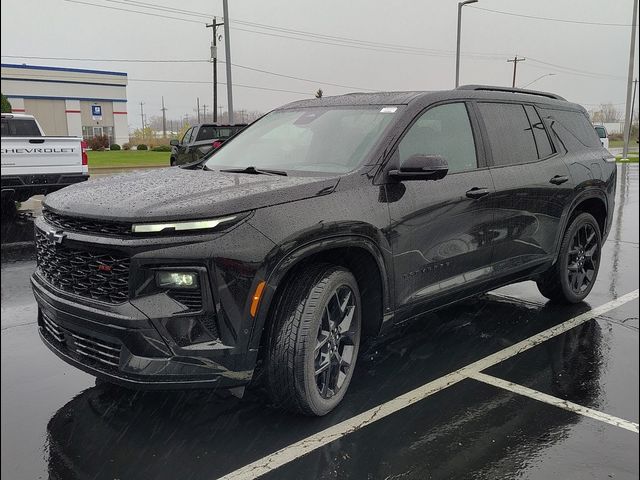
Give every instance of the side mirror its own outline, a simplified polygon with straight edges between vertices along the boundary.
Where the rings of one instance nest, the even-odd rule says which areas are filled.
[[[400,180],[438,180],[444,178],[448,172],[448,163],[442,156],[436,155],[429,155],[415,154],[408,158],[399,169],[389,170],[389,176]]]
[[[180,145],[180,143],[177,139],[173,139],[171,140],[170,141],[170,145],[176,147]]]

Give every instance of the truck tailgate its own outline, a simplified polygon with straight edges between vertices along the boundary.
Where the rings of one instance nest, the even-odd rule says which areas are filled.
[[[58,173],[88,173],[88,165],[83,165],[81,139],[76,137],[3,137],[1,147],[1,175],[20,175]]]

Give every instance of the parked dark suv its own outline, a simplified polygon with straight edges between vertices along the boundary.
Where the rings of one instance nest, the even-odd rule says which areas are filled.
[[[578,303],[588,295],[597,277],[603,242],[611,227],[617,167],[601,143],[583,108],[552,94],[470,85],[452,91],[357,94],[295,102],[271,112],[197,164],[96,180],[68,188],[45,197],[43,215],[36,220],[38,267],[31,280],[39,308],[38,323],[43,342],[64,360],[98,377],[136,388],[197,387],[243,387],[256,377],[263,379],[276,403],[306,414],[325,415],[341,401],[350,383],[362,337],[379,335],[429,310],[508,284],[533,278],[544,296],[558,302]]]
[[[188,129],[179,141],[174,139],[170,141],[171,146],[170,165],[173,166],[187,164],[198,160],[202,158],[213,149],[219,148],[223,143],[234,135],[246,128],[246,124],[227,125],[205,124],[199,124]]]

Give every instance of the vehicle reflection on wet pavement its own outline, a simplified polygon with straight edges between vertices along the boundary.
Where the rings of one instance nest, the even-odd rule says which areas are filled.
[[[638,288],[638,167],[620,166],[614,226],[605,246],[599,279],[586,303],[569,307],[546,303],[531,281],[513,285],[425,316],[382,341],[364,346],[350,389],[341,407],[324,418],[299,417],[271,408],[258,385],[240,400],[223,391],[135,392],[100,382],[55,358],[39,341],[36,329],[36,308],[27,279],[35,266],[32,260],[2,259],[2,475],[12,479],[43,478],[66,479],[104,478],[209,479],[220,477],[358,414]],[[283,465],[262,478],[372,479],[385,478],[638,478],[638,434],[591,418],[468,378],[446,389]],[[638,299],[633,300],[487,369],[484,373],[632,422],[638,422]]]

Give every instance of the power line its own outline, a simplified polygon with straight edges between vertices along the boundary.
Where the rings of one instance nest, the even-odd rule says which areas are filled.
[[[532,19],[565,23],[585,25],[600,26],[626,27],[630,27],[631,24],[610,23],[600,22],[593,22],[573,20],[563,19],[522,14],[491,9],[481,7],[473,6],[472,9],[493,13],[510,16]]]

